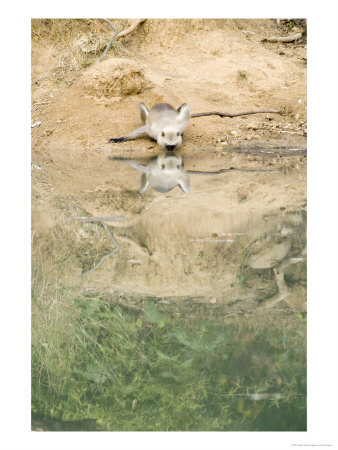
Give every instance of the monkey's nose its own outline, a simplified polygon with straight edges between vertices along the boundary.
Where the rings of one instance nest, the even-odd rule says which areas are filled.
[[[167,145],[165,146],[166,150],[167,150],[171,151],[175,149],[176,145]]]

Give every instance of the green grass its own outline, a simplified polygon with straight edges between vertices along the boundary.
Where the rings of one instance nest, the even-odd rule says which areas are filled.
[[[65,322],[55,320],[49,329],[42,330],[42,325],[34,327],[34,318],[39,316],[38,301],[33,311],[32,380],[32,416],[44,421],[46,430],[51,419],[68,422],[73,422],[75,431],[79,422],[88,419],[95,421],[97,430],[150,431],[183,430],[228,431],[277,430],[293,431],[306,430],[306,381],[305,318],[300,316],[298,329],[258,327],[244,323],[225,324],[222,318],[209,320],[196,317],[180,319],[159,310],[153,301],[146,301],[140,310],[131,312],[105,303],[99,297],[78,297],[67,305],[73,312]],[[280,398],[257,400],[250,398],[253,393],[280,394]]]

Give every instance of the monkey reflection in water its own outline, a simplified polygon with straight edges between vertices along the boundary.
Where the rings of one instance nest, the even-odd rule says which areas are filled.
[[[183,192],[190,192],[190,185],[189,174],[196,175],[218,175],[227,172],[263,173],[274,173],[279,171],[279,169],[241,169],[232,167],[228,168],[224,168],[217,171],[199,171],[185,170],[182,156],[172,152],[168,152],[152,158],[146,166],[143,165],[135,161],[117,157],[110,157],[109,159],[123,162],[142,172],[141,181],[141,185],[139,193],[144,194],[150,185],[155,190],[162,193],[169,192],[177,186],[179,186]]]
[[[141,186],[139,191],[141,194],[145,193],[150,185],[155,190],[162,193],[169,192],[177,186],[181,188],[183,192],[190,192],[190,183],[188,175],[184,168],[183,160],[180,155],[176,155],[172,153],[161,154],[154,158],[152,158],[146,166],[143,165],[131,160],[120,158],[115,158],[111,157],[110,159],[119,160],[142,172],[141,181]]]

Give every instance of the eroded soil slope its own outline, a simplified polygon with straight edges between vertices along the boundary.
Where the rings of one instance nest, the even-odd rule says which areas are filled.
[[[207,295],[213,299],[206,286],[216,278],[219,293],[233,284],[242,262],[241,258],[232,259],[225,278],[219,271],[228,249],[214,253],[192,240],[246,230],[251,220],[258,221],[279,210],[285,215],[306,210],[306,158],[303,154],[288,156],[285,148],[306,149],[306,48],[304,42],[287,44],[264,42],[264,38],[288,33],[272,20],[152,20],[148,19],[111,50],[106,61],[100,62],[101,49],[94,55],[82,49],[84,41],[99,39],[102,50],[111,32],[97,20],[94,31],[89,21],[67,32],[67,42],[59,40],[52,32],[53,20],[33,24],[32,59],[32,123],[40,121],[42,125],[32,128],[32,206],[34,245],[40,249],[40,263],[50,268],[49,277],[67,285],[137,292],[147,295]],[[215,116],[190,119],[179,154],[183,156],[186,170],[215,171],[225,168],[275,169],[272,173],[232,172],[210,177],[191,175],[191,191],[188,195],[177,188],[164,195],[150,189],[143,195],[139,194],[139,173],[121,162],[109,160],[109,156],[129,158],[140,162],[159,154],[158,146],[147,138],[116,144],[108,144],[108,138],[122,135],[141,125],[138,106],[142,100],[148,107],[157,102],[167,102],[176,107],[187,102],[192,113],[208,111],[238,112],[259,109],[277,109],[281,114],[260,114],[229,119]],[[113,223],[123,252],[117,252],[84,279],[81,272],[93,266],[103,252],[109,251],[111,243],[100,227],[67,220],[86,215],[98,217],[122,217],[126,221]],[[121,30],[133,21],[114,21]],[[250,244],[248,240],[238,244],[242,250]],[[277,290],[268,285],[270,297]],[[52,270],[57,263],[57,272]]]

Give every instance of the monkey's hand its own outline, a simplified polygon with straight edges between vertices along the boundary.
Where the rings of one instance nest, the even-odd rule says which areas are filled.
[[[108,143],[117,143],[125,141],[125,138],[123,137],[119,138],[110,138],[108,141]]]

